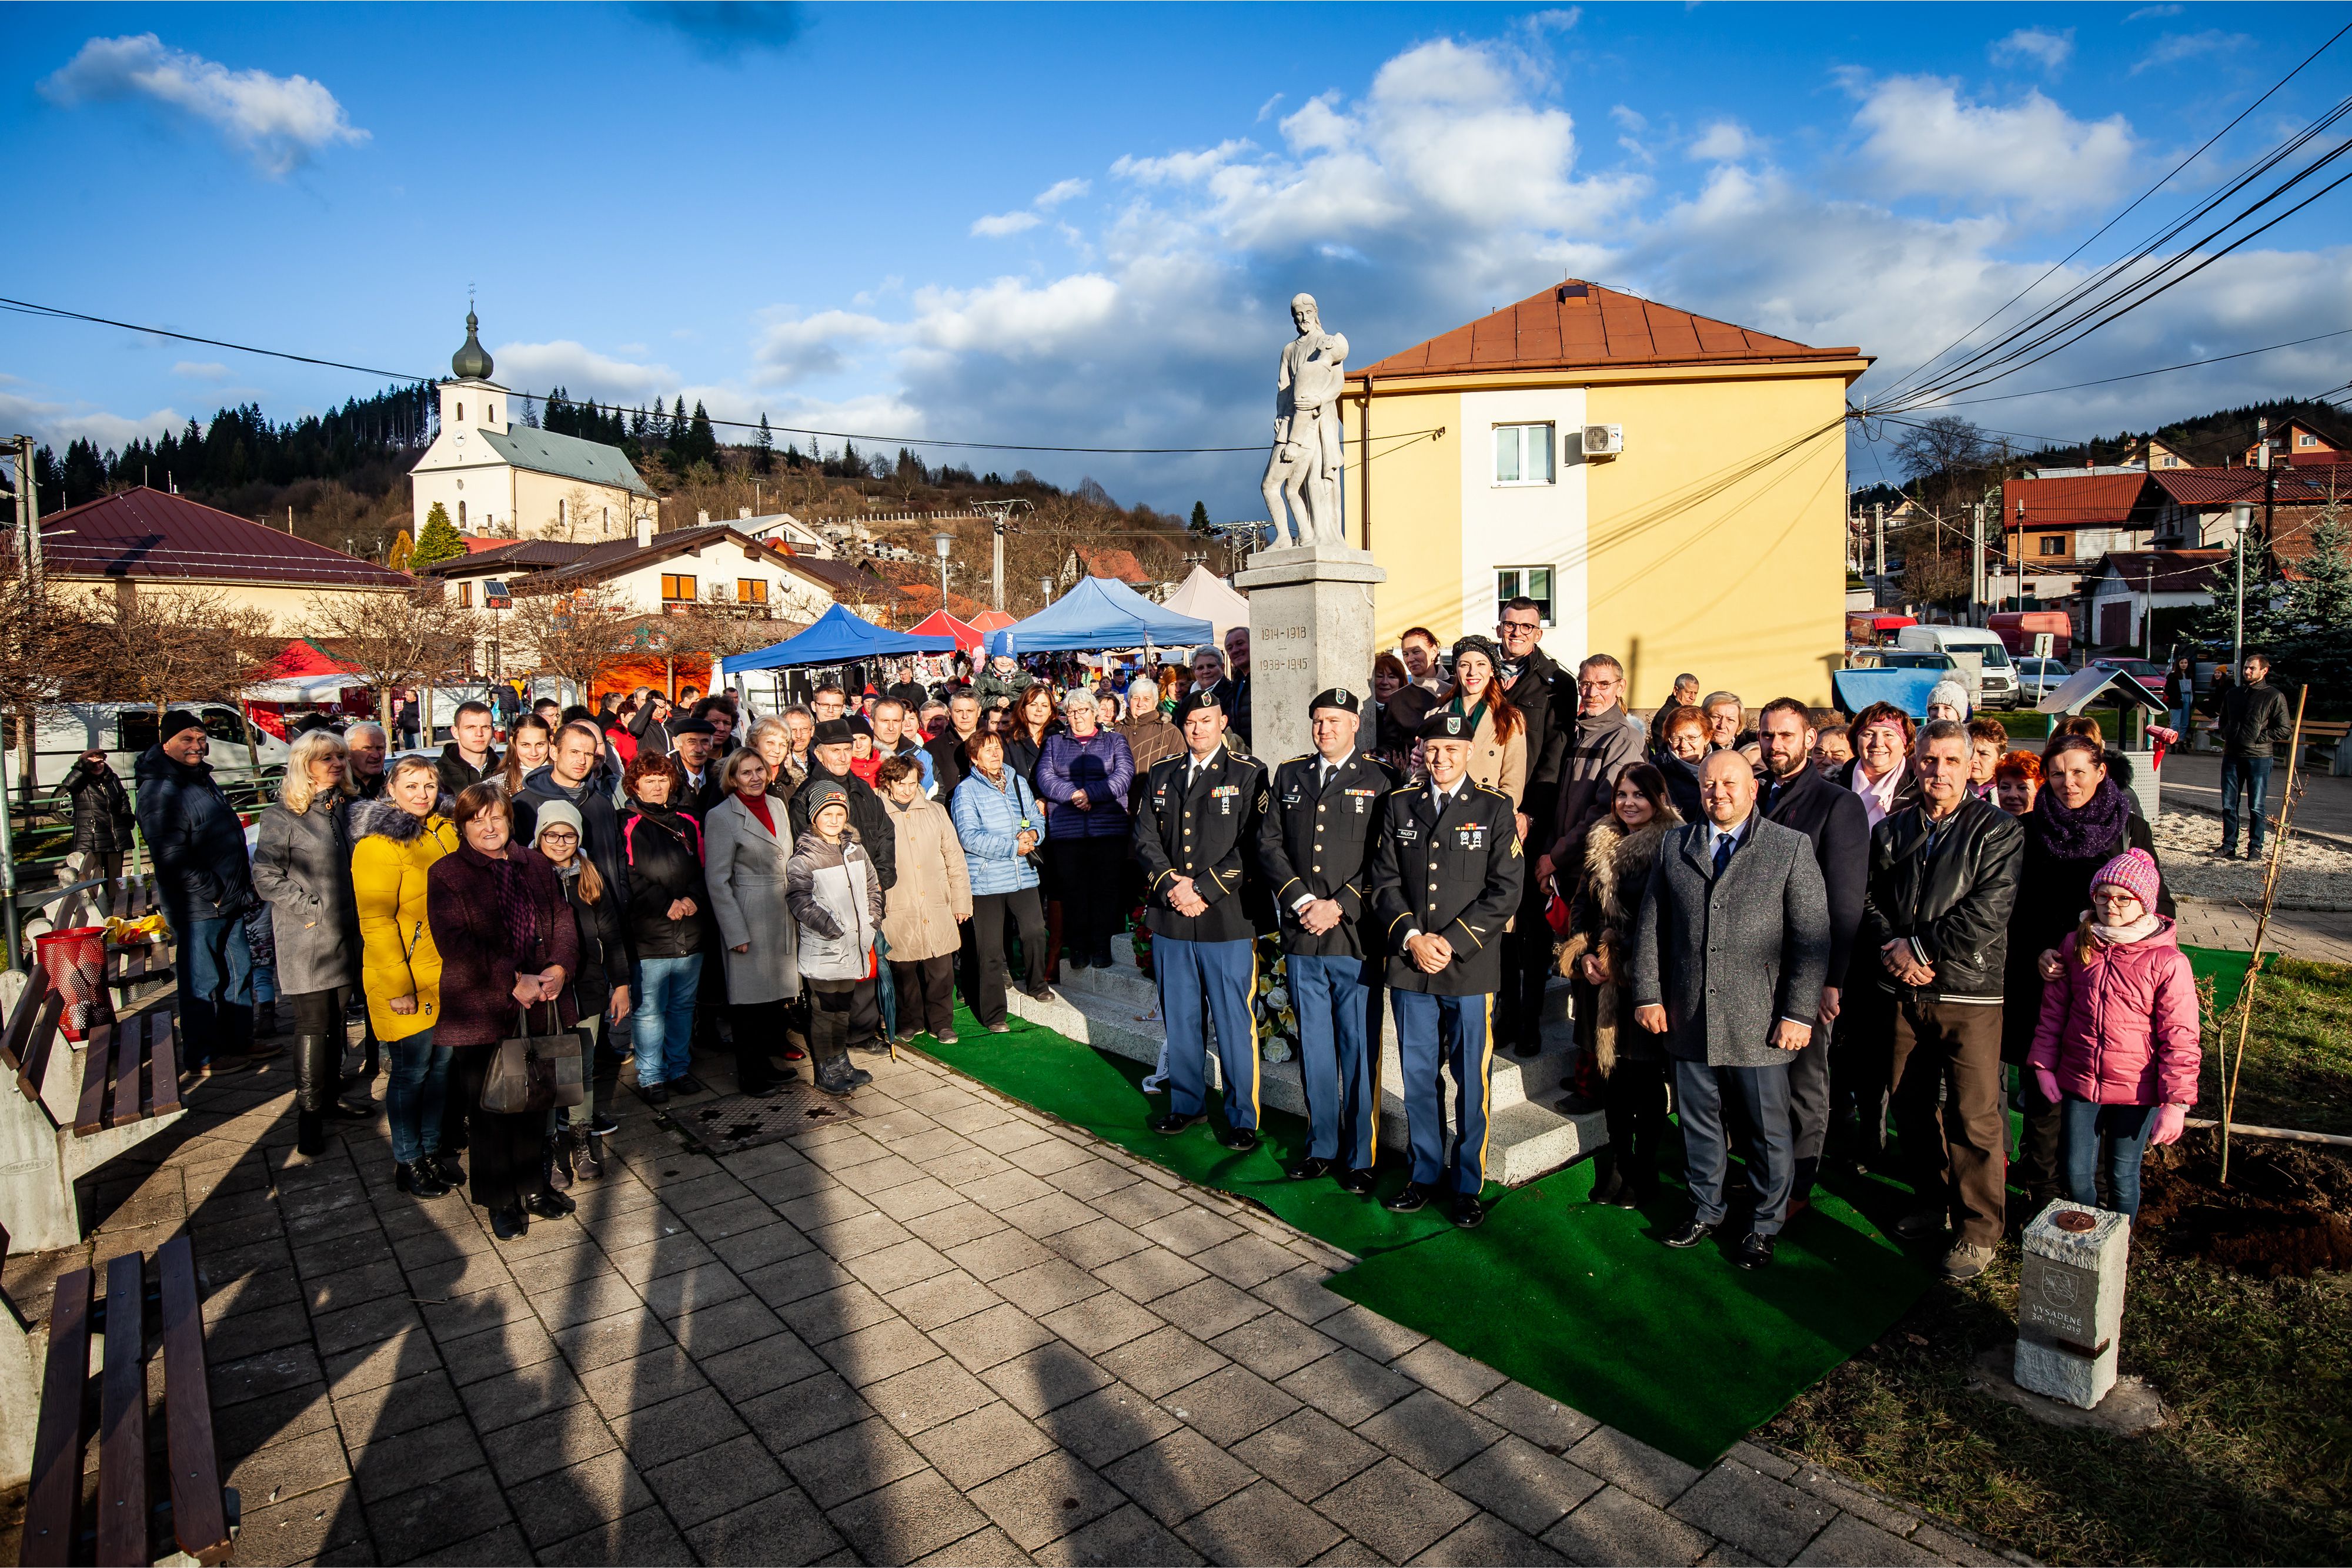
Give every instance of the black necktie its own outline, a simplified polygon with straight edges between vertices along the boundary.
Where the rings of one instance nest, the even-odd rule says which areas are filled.
[[[1729,832],[1718,831],[1713,861],[1715,874],[1718,879],[1727,870],[1733,851],[1733,837]]]

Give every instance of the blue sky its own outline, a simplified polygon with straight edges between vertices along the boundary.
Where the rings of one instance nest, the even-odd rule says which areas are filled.
[[[718,414],[865,432],[1072,445],[1223,446],[1263,439],[1288,295],[1309,288],[1362,363],[1573,274],[1817,344],[1859,344],[1884,361],[1863,392],[1938,350],[2083,239],[2347,20],[2347,5],[1106,6],[11,5],[0,139],[37,178],[35,228],[0,259],[0,294],[415,374],[446,371],[472,287],[502,382],[636,402],[684,393]],[[374,378],[12,315],[0,361],[0,424],[110,442],[250,398],[280,418],[375,389]],[[2105,333],[1994,391],[2027,391],[2352,327],[2347,188]],[[2350,337],[2200,371],[1967,409],[1990,427],[2065,439],[2352,380]],[[2349,37],[2074,264],[2101,262],[2352,89]],[[1120,500],[1255,513],[1255,458],[981,455],[977,465],[1101,479]],[[1878,474],[1858,441],[1853,479]]]

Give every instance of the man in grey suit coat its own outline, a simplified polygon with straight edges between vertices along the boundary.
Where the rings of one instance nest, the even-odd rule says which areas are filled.
[[[1653,872],[1634,936],[1633,988],[1637,1024],[1660,1036],[1672,1062],[1695,1213],[1664,1240],[1669,1247],[1687,1248],[1706,1239],[1725,1218],[1727,1152],[1722,1101],[1727,1091],[1739,1095],[1754,1131],[1756,1210],[1734,1260],[1746,1270],[1769,1265],[1790,1205],[1794,1167],[1788,1068],[1813,1031],[1832,937],[1825,886],[1809,838],[1759,813],[1755,774],[1741,752],[1714,752],[1700,767],[1705,819],[1670,832]]]

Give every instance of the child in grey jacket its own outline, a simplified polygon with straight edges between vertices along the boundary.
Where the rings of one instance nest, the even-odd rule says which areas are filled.
[[[873,1039],[879,1030],[876,946],[887,901],[880,877],[849,821],[848,791],[829,778],[807,785],[810,827],[796,841],[786,866],[785,901],[797,927],[798,969],[811,998],[810,1052],[817,1086],[829,1093],[846,1097],[873,1076],[850,1065],[847,1040]]]

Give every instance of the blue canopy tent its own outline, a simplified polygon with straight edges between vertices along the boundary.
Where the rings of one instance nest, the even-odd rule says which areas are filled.
[[[749,671],[837,665],[879,658],[952,653],[957,645],[952,636],[916,636],[878,626],[835,603],[804,631],[779,643],[746,654],[728,656],[720,663],[725,675]],[[714,670],[714,686],[723,677]]]
[[[1939,669],[1886,668],[1870,667],[1832,672],[1833,702],[1838,710],[1851,717],[1875,702],[1890,702],[1914,718],[1925,719],[1927,695],[1937,683],[1951,677],[1955,672]]]
[[[1208,620],[1171,612],[1111,579],[1085,577],[1055,602],[1028,618],[987,634],[987,650],[992,656],[1001,654],[1189,645],[1212,641],[1214,630]]]

